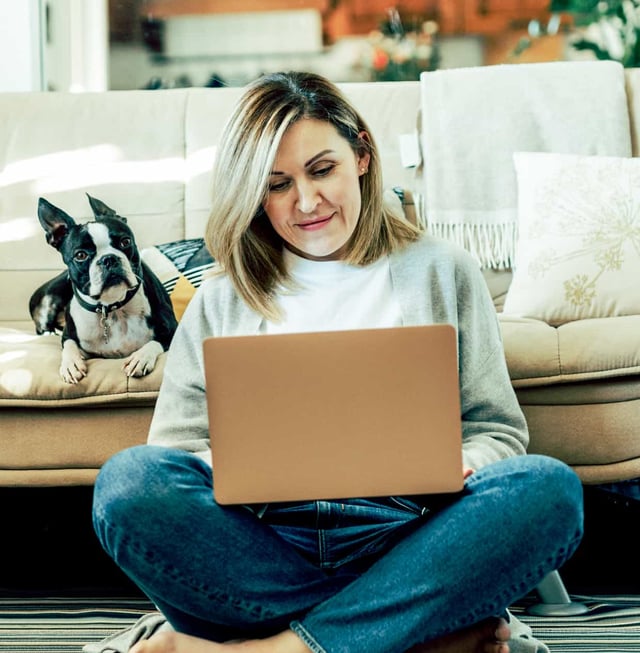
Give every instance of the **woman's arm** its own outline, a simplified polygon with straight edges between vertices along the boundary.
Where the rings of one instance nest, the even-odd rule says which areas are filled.
[[[208,322],[205,309],[203,288],[200,288],[190,302],[179,324],[168,352],[163,379],[153,415],[148,438],[149,444],[181,448],[209,457],[209,438],[202,349],[202,339],[211,334],[212,327]]]
[[[485,281],[476,263],[472,261],[463,263],[458,269],[456,281],[458,308],[458,324],[461,407],[463,422],[463,458],[466,466],[477,469],[491,462],[514,455],[525,454],[529,439],[527,425],[513,388],[507,367],[497,315]]]

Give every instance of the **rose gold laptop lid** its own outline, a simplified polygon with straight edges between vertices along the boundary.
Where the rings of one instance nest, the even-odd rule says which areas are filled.
[[[461,441],[461,419],[458,378],[456,333],[452,325],[437,325],[343,331],[207,338],[203,343],[208,411],[214,474],[214,496],[220,504],[253,503],[457,492],[463,488]]]

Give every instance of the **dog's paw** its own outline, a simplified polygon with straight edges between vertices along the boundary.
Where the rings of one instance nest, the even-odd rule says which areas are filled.
[[[150,341],[128,356],[123,363],[123,369],[126,375],[130,377],[142,377],[152,372],[155,367],[158,356],[164,351],[161,345],[156,341]]]
[[[62,379],[65,383],[75,384],[82,380],[86,376],[88,369],[86,364],[84,355],[75,342],[68,340],[64,344],[59,372]]]

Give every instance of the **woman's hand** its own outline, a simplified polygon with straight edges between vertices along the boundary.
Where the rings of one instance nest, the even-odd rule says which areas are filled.
[[[474,473],[475,470],[471,467],[463,466],[463,479],[465,480]]]

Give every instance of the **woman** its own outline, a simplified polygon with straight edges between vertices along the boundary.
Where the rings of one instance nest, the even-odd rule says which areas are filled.
[[[503,653],[509,651],[510,626],[500,615],[572,554],[582,537],[581,485],[573,472],[560,462],[542,456],[524,456],[529,435],[508,376],[495,313],[478,266],[464,250],[428,236],[383,200],[381,167],[375,141],[362,118],[330,82],[310,73],[266,75],[248,87],[226,127],[216,158],[213,182],[214,203],[205,238],[222,271],[203,285],[189,305],[172,343],[147,445],[120,452],[104,465],[95,485],[94,524],[104,549],[165,615],[174,629],[133,646],[132,653],[204,653],[237,647],[246,651],[399,653],[410,650]],[[398,326],[442,322],[452,323],[458,331],[465,491],[447,502],[402,497],[244,506],[218,506],[213,499],[202,359],[202,339],[209,336]]]

